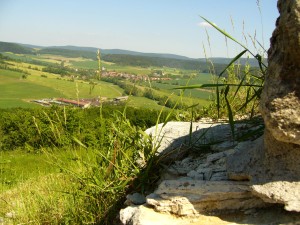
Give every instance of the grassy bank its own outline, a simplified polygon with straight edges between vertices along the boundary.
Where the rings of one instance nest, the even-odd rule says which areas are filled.
[[[8,223],[59,224],[83,224],[87,223],[110,224],[115,218],[116,213],[122,205],[120,202],[127,193],[134,190],[144,192],[152,179],[149,175],[156,164],[154,154],[150,139],[142,131],[142,127],[155,124],[156,121],[147,120],[152,112],[154,120],[159,117],[159,112],[149,111],[145,112],[129,108],[125,112],[119,108],[107,110],[103,109],[102,113],[98,109],[85,111],[73,109],[68,110],[52,109],[45,111],[40,109],[15,111],[15,118],[8,110],[1,112],[0,121],[1,135],[0,165],[1,173],[0,216]],[[168,114],[164,114],[161,119],[165,121]],[[8,141],[16,134],[13,142]],[[138,114],[145,114],[144,118]],[[34,143],[30,138],[35,138]],[[17,150],[12,150],[14,145]]]

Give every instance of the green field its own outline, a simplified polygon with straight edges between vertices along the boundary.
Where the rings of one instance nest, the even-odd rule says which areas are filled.
[[[97,61],[81,58],[69,58],[57,55],[27,55],[8,53],[3,54],[15,59],[24,60],[25,62],[8,61],[10,68],[25,71],[30,74],[26,79],[22,79],[23,73],[1,69],[0,72],[0,87],[2,92],[0,98],[0,108],[23,107],[40,107],[30,102],[30,100],[37,99],[63,97],[72,99],[83,98],[94,98],[99,96],[103,97],[112,98],[124,95],[124,90],[118,86],[104,81],[94,81],[94,85],[88,81],[80,80],[81,78],[73,79],[69,76],[61,77],[63,76],[42,71],[45,66],[32,64],[32,60],[44,62],[60,64],[63,60],[67,66],[75,68],[86,69],[97,69],[98,65]],[[212,77],[207,74],[199,74],[195,71],[183,70],[165,67],[161,68],[151,67],[146,68],[130,66],[123,66],[103,61],[102,64],[108,71],[114,71],[123,72],[140,75],[148,75],[152,74],[156,71],[162,71],[167,77],[171,76],[173,80],[159,81],[152,81],[151,84],[145,82],[138,85],[142,88],[151,85],[161,95],[169,96],[173,93],[173,100],[178,99],[176,96],[180,95],[180,90],[173,89],[181,86],[185,86],[187,83],[192,85],[212,82]],[[193,89],[184,91],[184,97],[191,97],[196,99],[191,101],[197,101],[202,105],[206,105],[211,96],[210,90]],[[139,107],[161,109],[156,101],[142,97],[136,97],[132,96],[128,104],[135,107]],[[194,77],[191,79],[187,78]]]
[[[212,93],[208,91],[196,89],[188,89],[184,91],[184,96],[186,97],[190,97],[204,99],[208,99],[211,97]],[[161,89],[162,90],[169,91],[167,92],[179,94],[181,90],[174,90],[174,88],[178,88],[180,86],[178,85],[174,85],[166,83],[152,82],[152,87]]]
[[[120,65],[113,63],[102,61],[102,66],[109,71],[123,72],[126,73],[140,75],[149,75],[153,73],[153,72],[157,70],[162,71],[166,74],[171,75],[180,76],[183,74],[187,75],[196,74],[196,72],[191,70],[181,70],[174,68],[162,67],[164,68],[154,67],[146,67],[128,66]],[[86,60],[73,60],[71,58],[69,63],[72,67],[76,68],[87,69],[98,69],[98,63],[97,61],[85,59]]]
[[[157,102],[144,97],[142,97],[130,96],[127,104],[132,107],[139,108],[137,107],[143,106],[145,108],[159,110],[161,110],[163,106],[157,104]]]
[[[30,103],[26,102],[31,99],[42,98],[48,98],[61,95],[61,93],[50,87],[40,84],[32,82],[28,79],[22,79],[22,73],[0,69],[0,88],[1,92],[0,99],[0,108],[22,107],[35,106],[35,104]]]
[[[82,81],[72,81],[64,79],[57,79],[60,77],[37,71],[28,71],[33,72],[25,79],[22,78],[23,73],[1,69],[0,70],[0,87],[1,91],[0,100],[0,108],[23,107],[34,107],[38,105],[29,102],[29,100],[47,98],[64,97],[73,99],[82,98],[92,98],[100,96],[111,98],[121,96],[123,91],[122,89],[115,85],[102,81],[96,84],[92,91],[90,90],[91,86],[89,83]],[[39,76],[42,74],[47,74],[47,78]]]

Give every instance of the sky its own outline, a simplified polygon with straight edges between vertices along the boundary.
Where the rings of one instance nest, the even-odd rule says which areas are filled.
[[[204,17],[209,20],[244,44],[254,52],[264,53],[262,48],[254,47],[251,40],[255,37],[265,50],[269,48],[269,40],[275,27],[275,20],[279,16],[276,0],[0,0],[0,41],[12,42],[45,46],[55,46],[70,45],[101,48],[102,49],[121,49],[152,53],[168,53],[186,56],[194,58],[213,57],[233,57],[244,49],[230,41],[226,41],[224,36],[208,25],[200,16]]]

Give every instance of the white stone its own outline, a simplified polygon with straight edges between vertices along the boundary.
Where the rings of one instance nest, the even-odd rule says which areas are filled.
[[[253,194],[263,199],[265,202],[274,203],[284,204],[287,211],[293,211],[300,212],[300,182],[277,181],[276,181],[272,181],[274,182],[269,182],[264,184],[258,185],[254,185],[251,187]]]

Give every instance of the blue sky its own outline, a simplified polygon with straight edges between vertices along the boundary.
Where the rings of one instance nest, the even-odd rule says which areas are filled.
[[[0,41],[14,42],[46,46],[63,45],[70,45],[96,47],[106,49],[116,48],[144,52],[167,53],[177,54],[195,58],[204,57],[204,49],[207,57],[231,57],[239,53],[242,49],[229,41],[226,48],[225,37],[210,27],[206,27],[199,15],[208,19],[243,43],[248,44],[249,48],[253,49],[249,35],[254,36],[268,49],[269,45],[269,39],[275,27],[275,22],[278,15],[277,0],[260,0],[261,17],[257,4],[257,0],[136,0],[0,0]],[[248,39],[246,43],[244,36]]]

